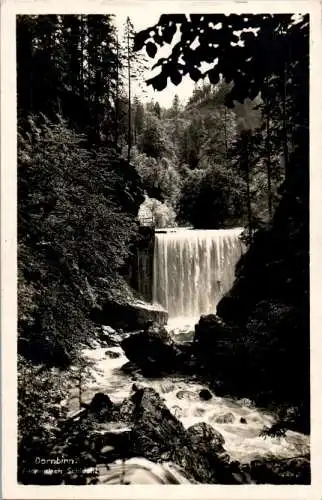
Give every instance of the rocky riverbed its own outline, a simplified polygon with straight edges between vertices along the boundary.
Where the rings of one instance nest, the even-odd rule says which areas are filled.
[[[251,400],[218,396],[213,392],[195,375],[183,373],[156,373],[147,377],[145,371],[129,361],[118,341],[117,336],[113,339],[112,330],[106,327],[107,337],[112,341],[84,350],[84,354],[91,362],[92,366],[83,388],[82,395],[83,402],[89,402],[96,393],[104,393],[116,407],[131,405],[134,395],[140,393],[144,395],[144,411],[148,422],[156,418],[155,429],[162,420],[165,426],[158,437],[152,436],[149,444],[145,444],[138,448],[133,448],[126,459],[130,459],[128,472],[132,474],[131,482],[141,482],[139,478],[133,478],[133,466],[145,471],[143,475],[148,474],[149,466],[134,461],[143,457],[153,468],[156,462],[167,464],[167,467],[180,467],[187,472],[182,475],[182,482],[225,483],[231,484],[271,482],[285,484],[309,482],[309,436],[289,430],[281,437],[263,437],[260,432],[273,424],[275,417],[273,413],[256,407]],[[204,461],[197,454],[192,465],[186,464],[183,456],[178,456],[177,450],[184,449],[183,444],[188,440],[185,456],[189,456],[191,449],[210,446],[210,454],[199,450]],[[73,388],[68,403],[71,415],[79,409],[79,395],[78,388]],[[189,333],[176,331],[176,335],[171,337],[174,343],[189,340]],[[140,429],[139,441],[148,437],[151,428],[136,421]],[[209,444],[218,435],[222,449],[214,451]],[[113,472],[100,472],[100,477],[106,482],[113,481]],[[115,455],[116,461],[109,470],[118,469],[120,456]],[[176,447],[168,449],[163,442],[178,442]],[[159,412],[166,412],[160,421],[154,415]],[[198,436],[194,447],[191,443],[191,436]],[[197,463],[202,463],[203,471],[198,470]],[[206,433],[208,437],[200,437],[201,430]],[[133,430],[131,416],[130,420],[132,436]],[[181,473],[177,470],[177,481]],[[215,465],[211,460],[216,457]],[[121,420],[116,415],[115,420]]]

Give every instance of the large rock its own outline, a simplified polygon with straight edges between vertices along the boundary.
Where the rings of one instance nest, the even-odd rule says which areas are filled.
[[[161,325],[165,325],[168,320],[168,312],[159,305],[155,305],[141,300],[132,299],[130,300],[105,300],[100,307],[96,307],[92,312],[92,318],[98,323],[111,325],[114,329],[122,329],[125,331],[130,331],[143,329],[147,322],[156,322]]]
[[[225,413],[215,416],[213,420],[216,423],[223,424],[232,423],[236,420],[233,414],[234,413],[229,412]]]
[[[132,335],[122,341],[121,346],[125,353],[125,354],[130,361],[142,369],[147,375],[156,373],[173,371],[175,364],[175,352],[172,346],[157,338],[151,337],[142,332],[142,333]]]
[[[135,409],[133,416],[132,446],[137,456],[143,456],[153,461],[160,461],[164,460],[168,461],[173,450],[181,445],[185,435],[185,430],[183,425],[172,414],[165,405],[158,393],[153,388],[145,388],[138,391],[132,396],[132,400],[135,404]]]
[[[251,462],[248,468],[252,481],[258,484],[282,484],[286,485],[299,484],[304,484],[302,485],[310,484],[310,457],[307,455],[292,458],[270,459],[266,459],[256,460]]]
[[[185,351],[180,349],[180,346],[174,344],[171,338],[163,326],[151,325],[142,332],[135,334],[129,336],[122,341],[121,345],[128,359],[142,369],[146,375],[152,375],[163,373],[169,373],[187,368],[189,364],[191,355]]]
[[[224,439],[221,434],[205,423],[199,423],[185,430],[181,422],[169,411],[156,391],[150,388],[145,388],[136,392],[132,397],[136,407],[133,416],[132,445],[132,452],[155,462],[166,461],[172,461],[181,467],[198,481],[202,483],[235,484],[237,481],[231,469],[229,456],[224,449]]]
[[[199,322],[195,326],[194,351],[200,365],[203,365],[206,369],[208,374],[216,375],[220,377],[224,374],[226,379],[227,366],[231,365],[232,357],[239,341],[239,337],[235,328],[225,323],[217,316],[213,314],[200,316]]]
[[[203,422],[190,426],[187,430],[187,435],[188,435],[192,445],[198,448],[198,446],[203,446],[207,448],[203,451],[218,454],[224,451],[223,444],[224,446],[225,441],[222,435],[217,431],[207,424]]]
[[[105,346],[110,347],[118,346],[123,338],[124,338],[124,333],[121,331],[123,330],[117,331],[108,325],[102,325],[100,330],[98,334],[98,338],[100,342],[100,344]]]
[[[236,331],[232,326],[227,324],[218,316],[214,314],[210,314],[208,315],[202,315],[199,320],[199,321],[195,326],[195,331],[194,342],[200,344],[208,343],[213,341],[214,343],[219,345],[220,341],[226,341],[226,342],[235,340],[233,335],[238,335]]]

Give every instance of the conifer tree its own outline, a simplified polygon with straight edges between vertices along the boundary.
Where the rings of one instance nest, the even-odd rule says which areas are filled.
[[[135,35],[134,26],[130,18],[127,17],[124,28],[123,53],[122,55],[123,59],[124,77],[126,81],[128,100],[128,120],[127,143],[128,146],[127,151],[127,157],[130,162],[133,133],[132,104],[132,89],[134,81],[143,83],[143,74],[147,67],[146,60],[142,53],[138,54],[134,49],[134,41]]]

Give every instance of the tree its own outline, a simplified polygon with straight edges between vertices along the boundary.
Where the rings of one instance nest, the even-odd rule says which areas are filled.
[[[110,140],[115,143],[115,105],[119,91],[118,74],[120,63],[117,47],[116,33],[111,16],[90,15],[40,16],[17,16],[18,115],[20,120],[26,120],[29,114],[41,112],[53,120],[57,114],[65,116],[75,128],[82,132],[86,131],[90,144]]]
[[[210,117],[210,122],[208,128],[207,126],[208,131],[215,130],[218,136],[218,133],[223,135],[222,143],[224,147],[225,162],[228,163],[229,149],[229,143],[233,142],[234,136],[235,116],[233,112],[228,110],[225,104],[225,96],[231,91],[232,85],[228,85],[223,79],[215,86],[204,82],[201,88],[196,87],[188,102],[187,108],[192,111],[196,109]],[[218,141],[217,139],[209,141],[217,145]]]
[[[124,61],[123,65],[126,72],[126,78],[128,94],[128,130],[127,137],[128,149],[127,156],[128,160],[130,162],[132,142],[132,83],[134,79],[138,80],[142,79],[146,66],[143,54],[140,55],[135,52],[134,47],[134,38],[135,34],[134,30],[134,26],[129,17],[127,17],[124,28],[124,39],[123,46],[124,44],[123,53]]]
[[[181,181],[179,174],[171,162],[165,157],[156,159],[141,153],[132,160],[140,177],[147,194],[151,198],[155,198],[162,202],[166,202],[173,207],[175,207],[180,193]]]
[[[166,136],[165,131],[162,124],[155,114],[146,112],[145,115],[145,123],[142,132],[139,144],[140,150],[148,156],[156,159],[161,157],[165,153],[167,149],[167,140]]]
[[[138,97],[134,96],[133,107],[133,113],[134,117],[133,121],[134,129],[134,143],[137,144],[140,136],[142,133],[144,126],[145,113],[143,104],[139,101]]]
[[[159,119],[161,118],[161,108],[159,103],[157,101],[154,106],[154,112]]]
[[[173,99],[172,104],[169,110],[168,115],[176,120],[178,120],[181,109],[181,105],[180,100],[177,94],[176,93]]]
[[[112,16],[88,15],[88,38],[87,43],[88,65],[88,85],[90,113],[91,114],[93,138],[94,143],[100,143],[102,139],[102,134],[110,140],[114,139],[110,132],[112,123],[114,124],[114,105],[116,97],[116,84],[118,77],[119,66],[118,49],[115,27],[112,25]]]
[[[131,76],[132,78],[131,71],[131,66],[133,57],[132,48],[132,44],[134,29],[133,25],[129,17],[127,17],[125,26],[124,35],[126,39],[126,56],[127,74],[128,96],[128,156],[128,162],[130,162],[131,146],[132,134],[131,125]]]
[[[246,187],[244,181],[232,168],[228,168],[217,164],[209,164],[206,168],[193,170],[188,174],[183,183],[181,196],[179,202],[179,217],[182,222],[192,224],[195,228],[214,229],[219,229],[239,226],[243,226],[245,219],[245,191]]]
[[[181,157],[183,162],[188,164],[192,170],[197,167],[200,159],[200,155],[202,146],[205,140],[206,134],[203,117],[201,116],[199,112],[195,112],[188,126],[184,131],[183,136],[181,143]]]

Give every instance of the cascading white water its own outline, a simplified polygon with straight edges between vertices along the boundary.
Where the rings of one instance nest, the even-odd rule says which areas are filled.
[[[179,229],[174,231],[155,234],[154,262],[153,271],[153,301],[160,304],[168,310],[169,320],[180,319],[197,319],[201,314],[214,313],[217,305],[222,296],[229,291],[233,283],[235,274],[235,266],[244,251],[244,245],[240,238],[243,229],[213,230],[199,230]]]

